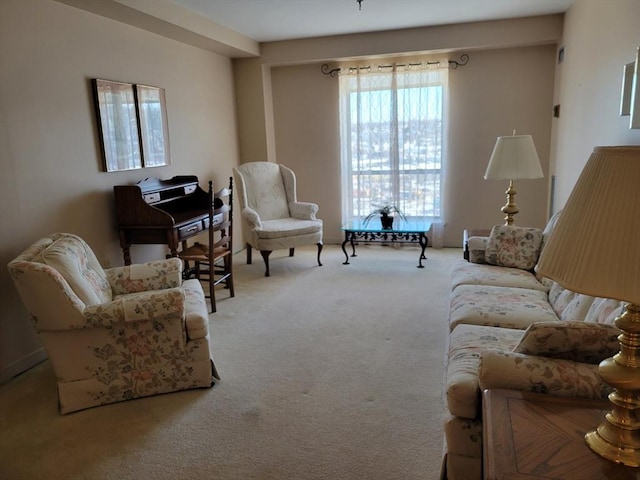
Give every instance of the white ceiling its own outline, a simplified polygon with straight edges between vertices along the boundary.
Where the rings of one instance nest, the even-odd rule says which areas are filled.
[[[170,0],[177,4],[256,41],[263,42],[301,38],[448,24],[551,14],[565,12],[576,0],[362,0],[360,11],[357,0]]]

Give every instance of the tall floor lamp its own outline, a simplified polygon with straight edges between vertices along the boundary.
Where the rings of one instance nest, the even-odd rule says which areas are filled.
[[[543,174],[535,146],[531,135],[515,135],[515,130],[513,135],[498,137],[485,173],[484,179],[509,180],[509,186],[505,193],[507,197],[507,203],[500,209],[505,215],[505,225],[512,225],[514,221],[514,215],[519,212],[514,199],[516,192],[513,181],[521,179],[531,179],[542,178]]]
[[[622,315],[614,321],[622,333],[619,338],[621,352],[599,364],[600,377],[615,390],[608,396],[614,408],[596,429],[585,436],[588,446],[599,455],[609,460],[629,466],[640,466],[640,146],[623,147],[596,147],[578,180],[543,251],[537,270],[538,274],[551,278],[570,290],[596,297],[610,298],[628,302]]]

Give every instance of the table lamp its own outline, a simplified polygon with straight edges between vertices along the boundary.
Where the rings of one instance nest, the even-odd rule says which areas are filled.
[[[569,290],[596,297],[610,298],[628,302],[621,316],[616,318],[615,325],[623,332],[619,337],[620,352],[613,357],[600,362],[599,369],[600,378],[614,389],[608,398],[614,406],[603,423],[585,436],[586,443],[597,454],[611,461],[630,466],[640,466],[640,146],[623,147],[596,147],[579,178],[542,253],[537,269],[538,274],[553,279]]]
[[[485,173],[484,179],[509,180],[509,186],[506,191],[507,203],[500,209],[505,215],[505,225],[512,225],[514,221],[514,215],[520,212],[514,201],[516,191],[512,180],[543,178],[543,173],[531,135],[516,135],[514,130],[514,135],[498,137]]]

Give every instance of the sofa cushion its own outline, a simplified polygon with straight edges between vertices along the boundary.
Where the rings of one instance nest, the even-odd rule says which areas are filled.
[[[583,321],[594,300],[594,297],[574,292],[563,287],[556,282],[553,282],[548,295],[548,300],[554,311],[562,321]]]
[[[533,323],[543,321],[560,321],[548,302],[547,294],[543,291],[518,288],[478,285],[459,285],[450,295],[450,311],[449,326],[451,331],[459,324],[469,324],[491,326],[524,330]]]
[[[596,364],[605,359],[614,356],[620,349],[618,338],[621,332],[616,326],[610,325],[578,321],[580,322],[554,322],[550,323],[542,322],[531,325],[526,331],[518,344],[513,351],[517,353],[570,360],[577,362]]]
[[[543,235],[543,231],[537,228],[523,227],[518,227],[506,225],[502,225],[493,227],[485,252],[485,259],[487,263],[506,267],[519,268],[526,270],[532,270],[537,262],[539,256]]]
[[[510,351],[517,345],[525,331],[502,328],[471,325],[460,325],[451,332],[449,339],[448,362],[446,370],[446,383],[445,387],[448,410],[452,415],[471,419],[475,419],[481,414],[480,409],[479,369],[480,353],[489,348],[502,349]]]
[[[322,230],[323,224],[321,220],[303,220],[291,218],[285,218],[273,220],[262,220],[262,229],[257,229],[257,234],[260,239],[276,239],[298,235],[314,234]]]
[[[603,298],[595,298],[585,317],[585,322],[592,322],[604,324],[614,324],[616,318],[621,315],[625,304],[618,300]]]
[[[536,279],[535,275],[528,271],[514,268],[509,268],[492,265],[485,265],[470,263],[462,259],[454,263],[452,270],[451,290],[455,289],[458,285],[485,285],[522,288],[534,290],[547,291],[548,287],[541,283]]]

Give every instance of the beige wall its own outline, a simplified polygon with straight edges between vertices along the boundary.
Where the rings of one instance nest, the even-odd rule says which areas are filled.
[[[445,245],[460,245],[463,229],[503,223],[500,208],[507,200],[504,194],[509,182],[485,181],[483,176],[497,136],[511,134],[513,129],[533,135],[545,173],[548,166],[555,55],[555,45],[473,51],[468,65],[449,72],[450,86],[449,138],[447,178]],[[340,149],[338,107],[338,79],[322,75],[319,63],[273,68],[271,74],[274,110],[276,159],[297,171],[300,199],[318,202],[320,206],[319,217],[325,221],[325,240],[329,243],[341,241],[340,220]],[[517,183],[517,203],[521,210],[516,223],[523,225],[544,226],[547,210],[547,180],[541,179]]]
[[[238,160],[231,62],[229,58],[171,40],[49,0],[1,0],[0,5],[0,202],[2,209],[0,220],[1,266],[41,236],[57,231],[73,232],[85,238],[105,265],[123,265],[115,225],[112,189],[114,185],[134,183],[146,177],[168,178],[180,174],[196,174],[204,185],[210,178],[219,185],[226,182]],[[160,86],[166,91],[172,166],[115,173],[103,173],[90,82],[95,77]],[[0,305],[0,375],[4,378],[24,368],[41,356],[40,345],[4,267],[0,272],[2,299]],[[162,258],[166,251],[161,247],[134,246],[131,251],[134,261]]]
[[[560,105],[560,118],[554,121],[552,145],[554,145],[551,172],[556,175],[556,209],[564,205],[594,146],[611,145],[640,144],[640,130],[629,130],[629,116],[619,117],[619,111],[623,64],[634,61],[636,50],[640,45],[640,0],[577,0],[566,14],[563,41],[565,51],[564,62],[557,67],[556,94],[556,103]]]

